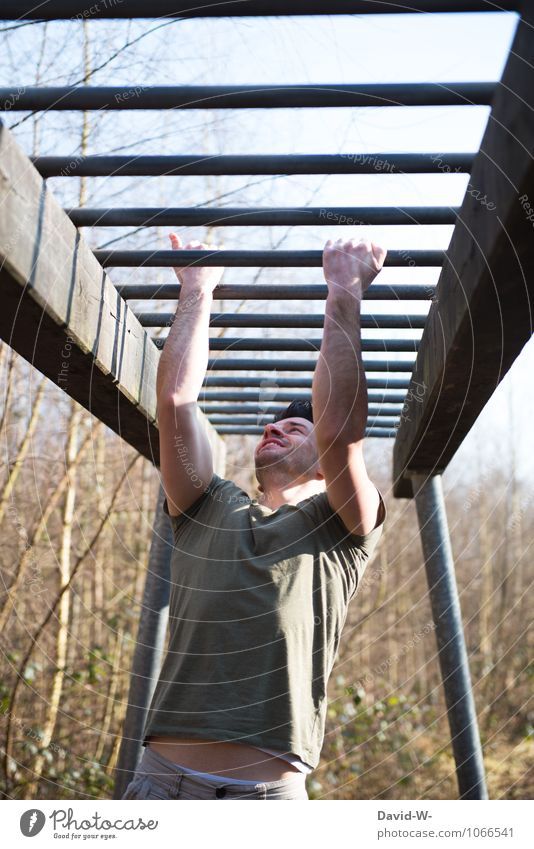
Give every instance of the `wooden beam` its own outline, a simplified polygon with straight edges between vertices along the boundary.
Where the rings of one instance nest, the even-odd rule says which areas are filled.
[[[532,335],[533,329],[534,267],[534,33],[531,21],[523,18],[519,24],[502,80],[497,89],[490,118],[457,221],[425,327],[394,448],[394,494],[398,497],[412,497],[410,474],[437,474],[444,470],[494,391]]]
[[[6,127],[0,123],[0,337],[29,362],[155,464],[159,464],[159,446],[156,417],[156,375],[159,352],[61,207],[51,194],[46,184]],[[217,463],[225,445],[200,411],[199,416],[205,424]]]

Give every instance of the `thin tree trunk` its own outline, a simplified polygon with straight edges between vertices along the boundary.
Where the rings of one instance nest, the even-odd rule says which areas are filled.
[[[59,564],[60,570],[60,590],[66,589],[61,596],[58,609],[58,629],[56,637],[56,661],[51,690],[40,750],[35,759],[32,782],[27,786],[26,799],[33,799],[38,788],[45,760],[43,752],[50,745],[56,724],[64,681],[69,629],[70,590],[66,588],[70,584],[72,531],[75,512],[76,490],[74,469],[77,452],[80,424],[83,413],[72,400],[67,441],[67,465],[70,471],[70,485],[67,490],[64,504]]]
[[[499,614],[498,637],[498,643],[501,648],[501,655],[506,652],[508,646],[513,640],[513,627],[508,611],[519,597],[521,590],[521,574],[522,550],[519,544],[521,537],[521,517],[519,491],[517,477],[517,457],[513,389],[513,385],[509,381],[508,388],[508,433],[510,453],[510,479],[508,509],[506,518],[505,541],[503,556],[503,575]],[[502,675],[502,696],[506,697],[514,685],[516,672],[514,661],[511,657],[508,663],[500,663]]]
[[[17,450],[15,460],[12,462],[9,474],[0,496],[0,524],[2,521],[10,498],[12,494],[17,480],[22,469],[23,462],[29,451],[34,433],[39,419],[41,402],[44,394],[46,380],[43,378],[39,384],[35,396],[29,423],[25,434]]]
[[[2,347],[3,354],[6,361],[5,392],[3,401],[2,414],[0,421],[0,433],[3,431],[9,409],[15,373],[16,359],[16,355],[13,350],[4,345]],[[7,441],[7,434],[6,436],[6,443]]]
[[[104,564],[110,578],[113,578],[113,545],[114,535],[107,532],[99,547],[99,556],[90,574],[92,585],[92,640],[93,644],[103,646],[105,638],[103,624],[103,617],[105,601],[105,587]],[[100,516],[105,515],[106,507],[104,494],[106,490],[106,434],[102,428],[96,441],[96,453],[95,464],[98,511]]]
[[[492,659],[492,641],[490,633],[492,618],[493,572],[493,562],[490,529],[487,516],[488,506],[485,491],[485,484],[483,470],[482,448],[479,439],[477,445],[478,484],[477,488],[478,498],[478,527],[479,541],[481,586],[479,616],[479,648],[481,660],[481,671],[483,675],[491,667]]]
[[[21,587],[30,563],[35,559],[34,548],[41,540],[51,515],[64,491],[69,481],[69,476],[72,470],[67,467],[62,477],[56,486],[54,491],[49,498],[30,539],[28,539],[17,568],[14,580],[7,592],[7,597],[0,611],[0,634],[4,633],[8,620],[13,609],[15,596]],[[73,468],[79,465],[94,435],[94,429],[92,434],[88,432],[78,451]],[[28,579],[27,584],[42,583],[39,567],[35,565],[36,573],[33,579]],[[100,429],[100,423],[96,426]]]
[[[3,755],[4,783],[5,793],[11,796],[11,781],[9,777],[9,763],[11,759],[13,721],[18,691],[23,679],[21,672],[25,668],[42,633],[52,618],[59,604],[64,593],[68,591],[74,578],[78,572],[88,554],[94,549],[106,524],[112,514],[115,502],[125,480],[142,455],[136,454],[128,464],[114,488],[106,514],[99,523],[95,532],[82,553],[78,555],[71,570],[70,578],[67,584],[60,589],[43,620],[31,637],[31,643],[19,663],[19,670],[5,710],[6,721],[5,744]]]
[[[143,589],[146,572],[146,564],[148,560],[150,541],[150,537],[148,531],[150,524],[149,517],[153,516],[153,506],[156,500],[157,491],[154,485],[155,471],[153,467],[148,463],[143,466],[142,473],[142,485],[141,498],[142,518],[147,531],[137,536],[138,543],[136,548],[137,556],[137,561],[135,565],[135,571],[134,592],[135,598],[142,598]],[[128,522],[132,522],[131,515]]]
[[[115,644],[113,655],[113,665],[110,674],[110,681],[106,701],[105,710],[95,754],[95,761],[101,762],[106,745],[110,736],[110,731],[112,722],[115,699],[118,689],[120,674],[120,664],[122,653],[123,629],[119,628],[116,635]]]
[[[118,760],[122,739],[120,731],[123,726],[126,714],[127,706],[127,702],[119,699],[113,718],[115,727],[119,729],[115,737],[110,757],[106,766],[106,770],[109,776],[114,776]],[[120,693],[127,692],[128,686],[128,681],[121,676],[121,685],[119,689]]]
[[[40,48],[36,68],[34,85],[37,87],[41,84],[41,73],[46,49],[48,22],[44,21],[42,27],[42,35]],[[33,133],[32,148],[32,156],[37,157],[40,151],[40,136],[42,113],[37,112],[33,114],[32,129]]]

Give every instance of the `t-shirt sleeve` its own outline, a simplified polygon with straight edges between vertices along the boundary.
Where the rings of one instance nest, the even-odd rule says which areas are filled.
[[[191,504],[189,508],[176,516],[170,515],[168,507],[167,498],[164,498],[163,505],[163,510],[169,517],[175,539],[178,533],[189,520],[197,515],[203,506],[216,491],[227,482],[215,473],[214,473],[211,480],[206,489],[201,492],[196,500]]]
[[[333,546],[347,568],[356,571],[356,580],[353,595],[362,577],[366,567],[374,552],[382,535],[387,515],[387,508],[381,492],[377,489],[380,501],[377,517],[377,523],[373,529],[366,534],[362,535],[349,532],[338,514],[334,511],[329,503],[326,491],[313,498],[315,508],[318,512],[320,519],[328,530],[330,537],[333,541]]]

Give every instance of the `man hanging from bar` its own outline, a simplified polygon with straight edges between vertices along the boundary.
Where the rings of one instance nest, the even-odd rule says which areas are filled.
[[[159,363],[157,382],[161,472],[174,539],[171,573],[169,645],[145,725],[143,758],[123,799],[308,799],[305,778],[318,764],[325,730],[327,682],[334,662],[348,608],[383,530],[387,511],[380,493],[368,477],[362,451],[368,411],[367,386],[361,354],[360,310],[362,297],[383,266],[387,251],[365,240],[326,242],[322,268],[328,285],[323,338],[313,380],[311,401],[294,401],[265,428],[253,455],[260,496],[255,500],[231,481],[214,474],[211,450],[196,408],[208,361],[210,305],[223,268],[187,267],[187,249],[208,249],[196,241],[183,249],[178,236],[170,235],[173,248],[181,252],[182,267],[174,269],[182,286],[176,314]]]

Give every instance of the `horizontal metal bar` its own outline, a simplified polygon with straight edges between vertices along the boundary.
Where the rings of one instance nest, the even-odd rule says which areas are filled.
[[[148,86],[141,84],[126,86],[28,86],[0,88],[0,106],[11,111],[120,110],[267,108],[373,107],[398,106],[490,105],[497,83],[489,82],[400,83],[341,84],[337,83],[292,85],[172,86]]]
[[[258,402],[258,392],[246,391],[242,390],[239,392],[208,390],[203,389],[199,401],[199,405],[206,401],[216,402],[214,401],[228,402],[242,400],[240,399]],[[276,392],[270,400],[282,402],[287,406],[292,400],[310,400],[311,395],[309,391],[305,392],[295,389],[294,391],[288,392]],[[405,403],[406,392],[385,391],[382,395],[377,396],[372,400],[387,403]]]
[[[295,377],[277,377],[241,376],[236,375],[230,376],[208,375],[204,378],[203,385],[211,387],[251,388],[256,387],[260,389],[264,401],[271,401],[269,394],[273,391],[283,388],[312,389],[312,379],[301,376]],[[395,375],[372,377],[366,376],[370,398],[376,390],[380,395],[380,390],[390,389],[395,390],[408,389],[411,379]],[[243,400],[255,400],[258,396],[257,392],[252,399],[242,399]],[[230,400],[242,400],[240,395],[236,399]]]
[[[26,0],[3,0],[0,18],[7,20],[39,20],[99,18],[185,18],[260,16],[347,15],[447,12],[475,12],[506,11],[518,9],[518,0],[499,0],[498,5],[482,0],[412,0],[403,4],[396,0],[307,0],[225,0],[195,4],[181,0],[153,0],[149,4],[144,0],[102,0],[89,8],[85,0],[41,0],[37,2]]]
[[[217,432],[222,435],[238,434],[245,435],[262,435],[264,430],[263,426],[245,425],[216,425]],[[365,431],[365,437],[390,438],[395,438],[397,433],[396,429],[373,427]]]
[[[225,250],[215,251],[189,250],[187,253],[188,267],[195,265],[209,267],[322,267],[323,250]],[[173,267],[177,265],[177,252],[173,250],[95,250],[94,255],[104,267]],[[385,262],[385,267],[438,267],[442,265],[445,252],[441,250],[405,250],[389,250]]]
[[[256,417],[252,417],[215,415],[209,415],[208,420],[216,427],[221,424],[224,425],[255,425],[263,427],[267,424],[272,423],[272,416],[262,417],[261,420]],[[371,418],[367,423],[370,428],[375,422],[377,427],[396,427],[399,422],[398,417],[388,417],[384,416]]]
[[[208,370],[217,371],[235,370],[240,371],[302,371],[313,372],[318,359],[297,359],[285,360],[281,358],[270,359],[258,358],[253,359],[245,358],[228,358],[220,357],[208,359]],[[365,370],[372,372],[403,372],[412,374],[415,358],[409,361],[391,360],[363,360]]]
[[[307,207],[289,208],[259,207],[241,208],[237,207],[217,208],[198,207],[194,208],[80,208],[64,210],[77,227],[133,226],[140,227],[173,226],[177,227],[218,226],[356,226],[379,225],[454,225],[459,210],[451,207],[385,207]]]
[[[320,351],[321,339],[275,338],[262,337],[258,338],[236,338],[223,336],[209,339],[209,350],[216,351],[311,351]],[[397,352],[416,353],[419,345],[419,340],[399,339],[362,338],[361,343],[361,350],[367,352]],[[162,348],[164,340],[156,339],[157,347]]]
[[[216,300],[326,300],[328,288],[326,284],[261,284],[222,284],[215,288],[213,295]],[[403,284],[391,285],[375,283],[364,294],[364,300],[431,300],[435,293],[435,284]],[[133,299],[142,300],[179,300],[181,288],[180,284],[116,284],[117,290],[125,300]]]
[[[206,404],[201,402],[199,405],[201,410],[207,415],[257,415],[263,415],[272,416],[286,409],[287,405],[279,404],[263,404],[260,406],[258,402],[254,404],[240,403],[242,404]],[[393,403],[377,404],[370,403],[368,406],[368,416],[395,415],[399,415],[402,411],[403,405],[399,403],[395,404]]]
[[[213,327],[277,327],[322,328],[324,323],[324,315],[299,313],[289,314],[265,313],[211,313],[209,325]],[[373,328],[416,329],[424,328],[426,315],[396,315],[376,314],[372,315],[362,314],[360,319],[362,328],[367,329]],[[174,313],[160,312],[143,312],[135,314],[143,327],[159,327],[170,326],[174,319]]]
[[[250,404],[215,404],[211,403],[207,404],[199,401],[199,406],[202,412],[207,415],[212,414],[252,414],[273,415],[286,409],[287,405],[281,404],[270,404],[260,407],[258,403]]]
[[[42,177],[63,176],[89,177],[106,176],[162,176],[287,175],[336,174],[357,174],[470,173],[474,159],[475,153],[367,153],[350,152],[341,154],[327,154],[221,155],[207,156],[203,154],[183,155],[134,155],[48,156],[31,158]]]

